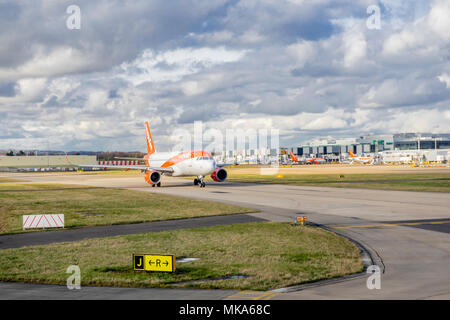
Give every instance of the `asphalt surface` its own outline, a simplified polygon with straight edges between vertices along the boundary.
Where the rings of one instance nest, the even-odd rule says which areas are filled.
[[[181,289],[149,288],[98,287],[90,287],[82,286],[79,290],[75,289],[69,290],[67,286],[18,283],[4,283],[0,282],[0,299],[40,300],[86,300],[97,299],[108,300],[112,299],[127,300],[183,300],[187,299],[194,300],[215,300],[224,299],[229,296],[237,293],[237,291],[227,290],[203,290]]]
[[[273,221],[293,221],[298,214],[308,216],[308,222],[316,224],[352,239],[367,249],[374,263],[378,265],[382,271],[381,280],[381,289],[368,289],[366,284],[369,274],[338,281],[325,282],[318,285],[298,287],[294,292],[283,288],[263,297],[275,299],[450,299],[450,236],[448,231],[450,216],[450,195],[446,193],[416,192],[294,186],[284,185],[267,185],[236,183],[209,183],[205,189],[193,186],[191,181],[182,179],[163,177],[163,188],[151,188],[144,181],[142,176],[99,175],[95,176],[81,175],[23,175],[17,174],[13,176],[39,182],[53,182],[108,187],[118,187],[149,192],[162,193],[234,204],[263,210],[250,216]],[[22,284],[8,284],[8,290],[2,290],[6,284],[0,284],[0,298],[8,299],[33,297],[23,292]],[[182,291],[180,297],[178,289],[168,290],[168,299],[197,299],[202,290]],[[99,288],[95,294],[86,288],[84,299],[95,299],[101,297],[104,291],[105,297],[121,299],[120,295],[108,295],[112,288]],[[241,292],[223,292],[215,289],[217,296],[210,295],[210,299],[233,298],[243,299],[246,295]],[[128,297],[141,299],[140,291],[132,288],[122,288]],[[160,289],[145,289],[149,299],[158,299]],[[58,291],[51,293],[51,289],[45,289],[49,297],[59,297]],[[39,285],[30,291],[43,290]]]

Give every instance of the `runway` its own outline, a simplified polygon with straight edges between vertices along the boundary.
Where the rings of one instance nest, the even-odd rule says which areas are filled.
[[[19,174],[9,175],[1,174],[6,177],[24,179],[35,182],[52,182],[107,187],[117,187],[149,192],[161,193],[200,199],[230,203],[261,210],[259,213],[249,214],[255,217],[273,221],[294,221],[297,214],[307,216],[309,222],[317,224],[356,241],[368,248],[375,261],[384,271],[381,277],[381,289],[369,290],[365,284],[369,275],[338,282],[331,282],[317,286],[306,286],[298,291],[281,290],[271,297],[277,299],[448,299],[450,295],[450,236],[449,232],[450,210],[450,195],[446,193],[434,193],[354,189],[232,183],[208,183],[206,188],[194,187],[191,180],[163,177],[163,188],[153,188],[147,185],[141,175],[67,175]],[[215,298],[243,298],[238,292],[232,292],[225,296],[221,294]],[[184,299],[197,299],[188,290]],[[147,298],[152,298],[151,292],[159,292],[155,289],[149,289]],[[8,286],[9,295],[15,290]],[[179,297],[174,290],[173,299]],[[0,293],[0,298],[5,299],[4,295]],[[156,293],[153,298],[159,298]]]

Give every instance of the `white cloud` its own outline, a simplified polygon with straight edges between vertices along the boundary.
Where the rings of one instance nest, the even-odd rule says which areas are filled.
[[[8,105],[12,105],[18,103],[23,103],[30,102],[30,103],[43,97],[47,86],[47,78],[25,78],[17,81],[16,87],[18,92],[17,95],[10,97],[0,97],[0,104]]]
[[[0,68],[0,80],[11,80],[34,77],[49,77],[61,75],[69,73],[79,72],[94,65],[96,61],[94,58],[76,49],[69,47],[61,47],[49,52],[41,48],[36,49],[37,52],[32,59],[28,61],[16,68]]]
[[[306,63],[312,59],[316,58],[316,52],[315,43],[311,41],[302,41],[288,46],[286,49],[288,55],[293,58],[296,63],[296,66],[303,67]]]
[[[364,34],[360,31],[352,30],[353,31],[346,32],[343,40],[345,53],[344,58],[344,67],[352,67],[356,66],[361,63],[366,56],[367,45]]]
[[[266,39],[265,38],[265,37],[255,30],[246,30],[239,38],[241,42],[242,40],[242,43],[252,44],[257,43],[259,43]]]
[[[444,73],[439,76],[438,75],[438,79],[442,82],[445,83],[447,88],[450,88],[450,74]]]
[[[66,77],[62,77],[64,78],[56,78],[51,81],[48,86],[48,90],[51,95],[54,95],[60,99],[64,98],[67,94],[74,91],[75,89],[79,87],[81,83],[78,81],[74,81],[76,80]]]
[[[205,69],[209,69],[215,66],[227,63],[239,61],[246,53],[246,50],[229,50],[224,47],[213,48],[206,47],[202,48],[181,48],[157,53],[150,49],[145,50],[138,58],[131,62],[122,63],[121,68],[123,73],[120,76],[136,85],[146,82],[178,81],[187,75],[193,74]]]
[[[380,114],[380,116],[377,120],[374,113],[373,121],[367,121],[366,126],[368,130],[380,130],[391,133],[412,132],[423,132],[444,133],[448,133],[448,124],[450,120],[450,112],[448,111],[442,112],[441,110],[433,108],[434,109],[421,109],[409,112],[405,112],[402,110],[397,110]]]
[[[431,29],[439,36],[447,41],[450,40],[450,18],[449,20],[450,14],[450,2],[443,0],[434,0],[431,5],[431,9],[427,19],[427,21]]]
[[[400,31],[394,33],[387,38],[383,46],[383,54],[388,55],[396,55],[404,57],[406,55],[410,56],[413,55],[425,56],[436,59],[436,55],[440,55],[446,49],[450,39],[450,21],[448,18],[450,15],[450,2],[443,0],[434,0],[430,5],[430,10],[427,16],[421,18],[404,25]]]

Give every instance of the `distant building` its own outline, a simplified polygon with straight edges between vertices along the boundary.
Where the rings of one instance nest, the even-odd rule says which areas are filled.
[[[305,145],[292,149],[297,156],[310,157],[328,156],[332,158],[346,154],[350,150],[356,154],[360,155],[392,150],[437,150],[450,149],[450,134],[411,133],[404,133],[400,134],[365,135],[358,138],[334,139],[325,139],[313,141]]]
[[[51,155],[47,156],[0,156],[0,167],[7,168],[34,168],[57,167],[65,167],[69,165],[67,162],[65,155]],[[95,155],[90,156],[82,155],[69,155],[69,160],[71,164],[78,165],[82,164],[87,165],[92,165],[97,164],[97,160]]]
[[[394,150],[412,150],[435,149],[450,149],[450,134],[442,134],[420,133],[406,133],[402,134],[394,134]]]

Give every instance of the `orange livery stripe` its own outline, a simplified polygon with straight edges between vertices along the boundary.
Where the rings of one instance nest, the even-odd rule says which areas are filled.
[[[199,157],[212,157],[210,153],[209,152],[201,151],[188,151],[177,154],[169,159],[164,163],[163,163],[161,167],[165,168],[170,167],[181,162],[185,160],[194,158]]]

